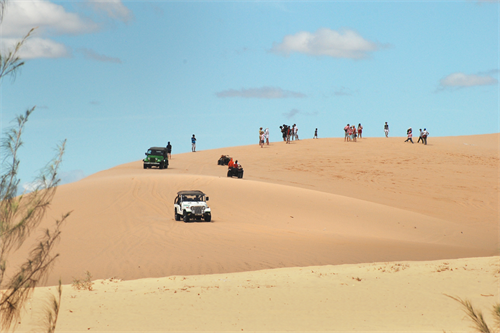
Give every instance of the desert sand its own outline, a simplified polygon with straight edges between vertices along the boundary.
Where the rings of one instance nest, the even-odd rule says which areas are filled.
[[[404,138],[364,138],[355,143],[346,143],[338,138],[273,143],[260,149],[259,144],[179,154],[174,153],[168,170],[144,169],[140,160],[97,173],[75,183],[60,186],[42,227],[48,227],[64,212],[71,211],[56,251],[61,254],[44,287],[38,288],[17,329],[27,331],[36,325],[38,302],[60,277],[65,285],[58,331],[415,331],[468,331],[470,325],[458,304],[443,294],[470,299],[489,316],[491,306],[499,300],[499,134],[471,136],[430,138],[428,145],[403,143]],[[202,190],[210,197],[209,204],[213,212],[212,222],[183,223],[174,220],[173,201],[178,190]],[[226,167],[216,165],[222,153],[239,160],[245,169],[244,179],[226,178]],[[71,287],[72,279],[82,277],[86,270],[95,278],[93,291],[78,291]],[[23,248],[11,260],[17,263],[28,248]]]

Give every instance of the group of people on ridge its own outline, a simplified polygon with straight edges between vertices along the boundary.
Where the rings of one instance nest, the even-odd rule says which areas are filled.
[[[355,125],[353,125],[347,124],[344,128],[345,134],[344,141],[347,142],[351,141],[355,142],[357,141],[357,137],[362,138],[362,136],[363,126],[359,123],[357,129]]]
[[[280,130],[282,134],[283,140],[284,141],[288,144],[292,140],[299,140],[298,132],[298,128],[296,124],[292,125],[294,126],[288,126],[290,125],[282,124],[284,125],[280,126]]]
[[[425,127],[422,131],[422,129],[419,129],[420,133],[419,138],[417,142],[418,143],[422,142],[423,144],[427,145],[427,138],[429,134]],[[413,134],[412,133],[412,129],[410,126],[407,131],[407,139],[403,142],[408,142],[409,140],[412,144],[414,143],[412,139]]]
[[[269,146],[269,130],[267,127],[264,131],[262,127],[260,127],[259,132],[259,145],[263,148],[265,141]]]

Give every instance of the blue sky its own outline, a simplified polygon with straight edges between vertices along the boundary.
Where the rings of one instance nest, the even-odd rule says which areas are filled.
[[[392,136],[404,136],[407,127],[427,128],[432,136],[470,135],[499,132],[499,1],[328,1],[308,2],[286,1],[197,1],[185,2],[171,1],[131,2],[115,0],[106,2],[86,1],[63,2],[10,0],[7,4],[0,30],[0,47],[4,52],[33,27],[39,27],[19,54],[27,61],[14,80],[8,78],[1,81],[1,124],[3,132],[15,116],[36,105],[25,132],[20,175],[22,182],[28,182],[53,154],[56,144],[67,138],[67,148],[62,167],[63,182],[73,181],[101,170],[143,158],[146,148],[173,143],[173,154],[190,151],[190,136],[196,134],[199,150],[257,143],[258,127],[269,127],[272,141],[278,141],[280,124],[297,124],[301,138],[311,138],[317,126],[320,137],[341,137],[346,123],[364,124],[364,137],[382,137],[384,121],[389,123]]]

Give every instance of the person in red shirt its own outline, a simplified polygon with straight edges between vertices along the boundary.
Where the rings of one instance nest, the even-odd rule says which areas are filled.
[[[228,164],[228,168],[232,168],[234,165],[233,158],[231,158]]]

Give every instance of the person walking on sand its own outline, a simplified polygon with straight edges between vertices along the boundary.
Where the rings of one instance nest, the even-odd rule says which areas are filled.
[[[355,125],[352,125],[352,138],[354,142],[357,142],[357,131]]]
[[[260,127],[259,132],[259,145],[260,143],[261,137],[264,132],[262,127]]]
[[[361,124],[359,122],[358,126],[358,130],[357,130],[359,138],[362,138],[362,132],[363,128]]]
[[[429,134],[429,133],[426,129],[425,127],[422,133],[422,136],[424,144],[425,145],[427,145],[427,138]]]
[[[417,142],[418,143],[420,143],[421,140],[423,144],[424,143],[423,138],[423,133],[422,129],[419,129],[420,135],[419,133],[419,138]]]
[[[192,152],[195,152],[196,150],[196,139],[194,134],[193,134],[191,139],[192,145]]]
[[[388,138],[389,130],[389,126],[387,122],[386,121],[384,127],[385,137]]]
[[[265,139],[265,134],[263,131],[262,134],[261,134],[259,143],[261,148],[263,148]]]
[[[171,158],[172,144],[171,146],[170,142],[168,142],[166,147],[167,155],[168,159],[172,159]]]
[[[294,132],[295,140],[299,141],[297,140],[299,140],[298,132],[298,128],[295,124],[294,127]]]
[[[409,141],[413,144],[414,142],[412,140],[412,128],[410,127],[407,131],[407,139],[403,142],[407,142]]]
[[[313,139],[318,139],[318,130],[316,127],[314,134]]]
[[[269,145],[269,128],[266,128],[265,130],[265,134],[266,144]]]
[[[349,141],[348,134],[349,128],[350,130],[350,126],[348,123],[344,128],[345,133],[344,142]]]
[[[351,141],[352,137],[352,127],[350,126],[348,126],[347,131],[347,140],[348,142]]]

